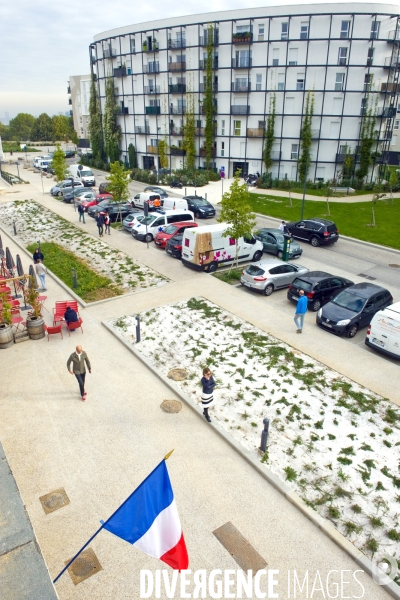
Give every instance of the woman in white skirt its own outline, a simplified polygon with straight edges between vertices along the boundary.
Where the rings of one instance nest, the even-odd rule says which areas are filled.
[[[212,422],[208,413],[208,409],[212,406],[214,402],[213,392],[216,384],[214,379],[212,376],[211,370],[206,366],[203,370],[203,376],[201,380],[202,388],[202,394],[201,399],[203,407],[203,414],[208,422]]]

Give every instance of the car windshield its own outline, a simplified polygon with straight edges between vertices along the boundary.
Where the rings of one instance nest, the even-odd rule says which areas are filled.
[[[353,312],[358,313],[362,310],[366,300],[346,291],[342,291],[331,301],[338,306],[344,308]]]
[[[255,265],[251,265],[246,269],[246,273],[252,276],[260,276],[264,274],[265,272],[263,269]]]
[[[284,237],[281,235],[275,233],[273,234],[277,242],[277,243],[284,244]]]
[[[202,198],[197,198],[192,201],[198,206],[210,206],[210,203],[206,200]]]
[[[142,220],[142,224],[147,225],[149,225],[154,222],[154,220],[158,217],[150,215],[149,215]]]
[[[99,208],[103,207],[107,207],[109,204],[109,200],[102,200],[98,205]]]
[[[83,171],[80,171],[81,176],[93,176],[93,175],[92,171],[89,170],[85,171],[81,170]]]
[[[295,279],[292,285],[297,288],[302,289],[306,292],[311,291],[312,289],[312,283],[299,279]]]
[[[176,231],[177,227],[174,225],[169,225],[162,231],[167,234],[174,234]]]

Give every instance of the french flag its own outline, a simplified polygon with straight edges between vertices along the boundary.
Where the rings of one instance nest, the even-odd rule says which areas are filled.
[[[132,544],[150,556],[160,559],[177,571],[188,569],[189,559],[172,488],[165,460],[163,460],[105,523],[103,528]]]

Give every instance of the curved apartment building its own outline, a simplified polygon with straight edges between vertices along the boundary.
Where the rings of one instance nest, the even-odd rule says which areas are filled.
[[[229,177],[240,167],[244,173],[263,170],[262,156],[265,126],[272,96],[276,96],[275,138],[271,155],[273,162],[272,173],[274,177],[296,180],[300,147],[300,134],[308,89],[314,94],[314,115],[312,121],[311,161],[308,177],[313,180],[334,178],[342,169],[344,156],[348,147],[357,155],[365,103],[374,104],[377,100],[377,158],[368,178],[373,178],[377,164],[388,161],[391,150],[396,148],[400,114],[399,52],[400,40],[399,10],[396,5],[357,3],[331,3],[245,9],[166,19],[118,28],[97,35],[90,47],[90,60],[97,82],[101,105],[104,112],[106,76],[113,76],[120,109],[118,119],[122,130],[121,159],[127,161],[127,147],[132,143],[136,148],[139,168],[148,168],[157,163],[158,141],[167,138],[171,169],[184,165],[182,126],[184,122],[188,91],[193,92],[196,123],[197,166],[205,167],[204,134],[205,117],[204,100],[208,30],[213,25],[213,89],[215,110],[214,167],[222,168]]]

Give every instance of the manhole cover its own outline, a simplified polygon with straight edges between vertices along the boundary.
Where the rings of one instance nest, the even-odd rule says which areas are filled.
[[[99,562],[97,557],[94,552],[91,548],[87,548],[86,550],[81,553],[68,569],[68,572],[74,584],[76,585],[82,581],[90,577],[101,570],[103,569]],[[68,564],[69,560],[64,563]]]
[[[45,513],[48,514],[55,511],[64,506],[70,503],[70,501],[64,489],[65,488],[60,488],[39,498]]]
[[[182,405],[179,401],[175,400],[164,400],[160,405],[162,410],[167,413],[177,413],[181,410],[182,406]]]
[[[177,368],[172,370],[168,373],[167,377],[176,381],[181,381],[186,379],[187,377],[187,372],[185,369]]]
[[[394,268],[400,268],[400,265],[395,263],[393,264],[389,264],[389,267]]]

